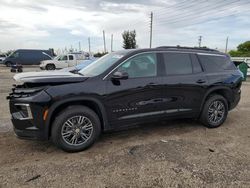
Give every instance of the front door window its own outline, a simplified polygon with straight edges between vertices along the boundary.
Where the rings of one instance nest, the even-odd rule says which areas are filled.
[[[152,53],[144,53],[146,54],[137,55],[137,56],[130,59],[125,62],[119,67],[117,71],[126,72],[128,73],[130,79],[131,78],[149,77],[153,77],[157,76],[157,65],[156,54]]]

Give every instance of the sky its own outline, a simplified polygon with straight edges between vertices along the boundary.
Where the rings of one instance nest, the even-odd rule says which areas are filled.
[[[88,39],[90,37],[91,51],[104,51],[103,38],[103,30],[105,31],[106,45],[107,50],[110,51],[111,45],[111,36],[113,33],[113,50],[118,50],[122,49],[122,33],[126,30],[136,30],[136,39],[139,48],[148,48],[150,35],[150,13],[153,12],[153,30],[152,46],[198,46],[198,38],[202,35],[202,46],[224,50],[226,43],[226,38],[229,37],[228,49],[235,49],[239,43],[250,40],[250,0],[143,0],[70,0],[0,0],[0,51],[4,52],[8,50],[25,48],[46,49],[51,48],[63,50],[72,48],[79,49],[79,42],[81,50],[88,51]]]

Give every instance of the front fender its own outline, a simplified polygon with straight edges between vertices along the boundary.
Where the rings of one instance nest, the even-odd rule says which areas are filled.
[[[75,103],[73,104],[78,103],[79,105],[79,102],[91,102],[95,103],[98,107],[101,113],[102,118],[103,122],[103,126],[104,130],[108,130],[111,129],[108,124],[107,114],[104,106],[99,99],[93,97],[89,97],[86,96],[82,97],[78,97],[70,98],[63,100],[58,101],[52,104],[49,108],[49,109],[46,121],[45,122],[46,132],[46,136],[47,134],[49,139],[49,133],[52,125],[53,115],[55,115],[56,110],[61,106],[67,104],[69,105]]]

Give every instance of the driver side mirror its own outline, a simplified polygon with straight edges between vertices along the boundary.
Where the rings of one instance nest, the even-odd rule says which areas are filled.
[[[114,80],[124,80],[128,79],[129,76],[127,72],[116,71],[115,74],[114,72],[111,78]]]

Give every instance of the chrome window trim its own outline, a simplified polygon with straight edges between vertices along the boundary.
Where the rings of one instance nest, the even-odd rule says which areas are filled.
[[[192,52],[184,51],[186,52],[182,51],[181,52],[179,51],[169,51],[165,50],[167,51],[152,51],[142,52],[135,54],[132,56],[128,58],[123,61],[109,72],[109,73],[104,76],[102,80],[104,80],[116,69],[124,63],[130,59],[138,55],[150,53],[183,53],[187,54],[185,53],[191,54],[204,55],[215,56],[219,56],[225,57],[227,56],[218,54],[204,53],[194,52],[190,51]]]
[[[202,53],[197,53],[197,55],[209,56],[213,56],[226,57],[226,55],[216,54]]]

